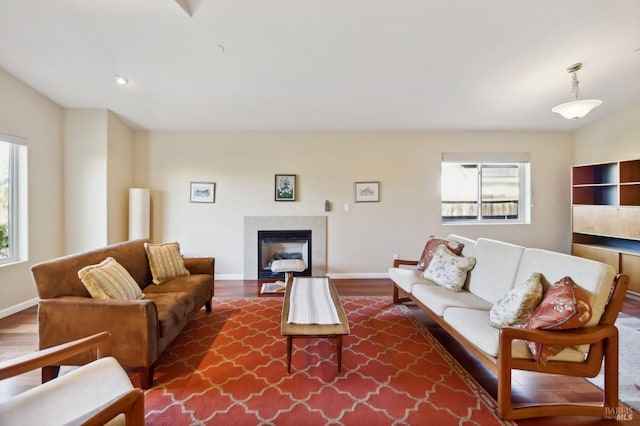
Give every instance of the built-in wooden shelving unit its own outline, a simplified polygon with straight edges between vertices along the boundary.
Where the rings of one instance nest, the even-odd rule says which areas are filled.
[[[630,292],[640,296],[640,160],[632,160],[573,166],[572,173],[572,254],[601,261],[611,265],[619,272],[630,276]]]

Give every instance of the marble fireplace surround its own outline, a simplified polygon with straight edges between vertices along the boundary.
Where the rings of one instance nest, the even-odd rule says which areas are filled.
[[[257,279],[258,260],[257,258],[258,230],[311,230],[312,234],[312,251],[311,255],[312,261],[312,270],[311,272],[313,276],[322,276],[326,275],[327,243],[327,216],[246,216],[244,219],[244,279]]]

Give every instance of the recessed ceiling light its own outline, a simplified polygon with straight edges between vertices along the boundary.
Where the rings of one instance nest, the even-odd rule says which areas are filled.
[[[115,83],[119,86],[123,87],[128,85],[129,84],[129,80],[124,77],[120,75],[116,75],[114,78]]]

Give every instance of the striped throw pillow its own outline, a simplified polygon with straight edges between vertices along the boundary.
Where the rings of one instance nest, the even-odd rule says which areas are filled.
[[[186,268],[182,257],[180,253],[180,248],[178,242],[171,242],[173,243],[155,244],[145,243],[145,247],[153,279],[153,284],[161,284],[169,280],[180,277],[185,276],[190,274]]]
[[[83,268],[78,272],[78,276],[92,297],[98,299],[122,299],[135,300],[142,299],[144,296],[139,286],[127,270],[112,257],[108,257],[97,265],[90,265]]]

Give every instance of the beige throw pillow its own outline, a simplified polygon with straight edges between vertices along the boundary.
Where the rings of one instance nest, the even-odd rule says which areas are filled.
[[[529,279],[522,283],[518,283],[499,300],[491,308],[489,317],[491,326],[499,328],[516,325],[525,325],[532,313],[539,304],[542,299],[543,289],[540,273],[532,273]]]
[[[444,245],[439,245],[435,252],[431,261],[423,274],[424,278],[431,281],[436,284],[456,292],[460,292],[465,284],[467,272],[475,266],[476,259],[472,257],[467,257],[457,256],[453,253]]]
[[[188,275],[190,274],[186,268],[180,252],[180,248],[178,242],[171,242],[173,243],[157,244],[144,243],[153,279],[153,284],[161,284],[172,279]]]
[[[142,299],[144,296],[139,286],[127,270],[112,257],[108,257],[103,261],[96,265],[90,265],[83,268],[78,272],[78,276],[92,297],[98,299],[124,299],[133,300]]]

